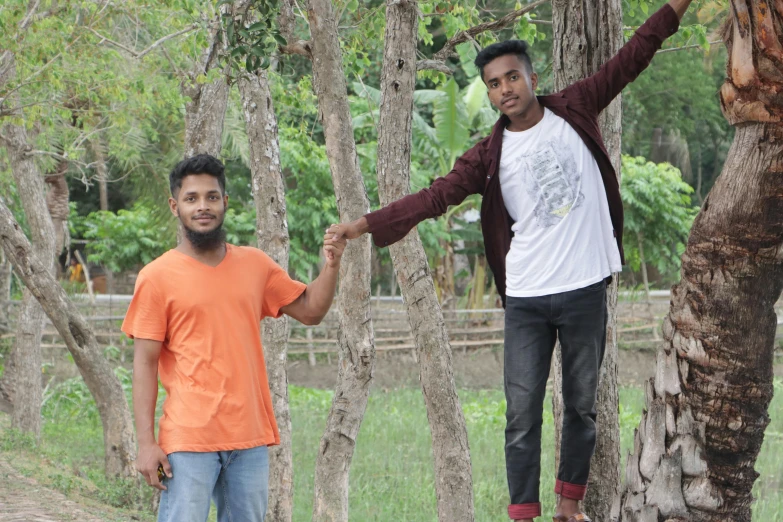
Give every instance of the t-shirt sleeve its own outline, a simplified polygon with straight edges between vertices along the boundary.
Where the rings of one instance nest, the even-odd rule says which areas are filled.
[[[286,271],[270,259],[268,261],[270,266],[263,294],[262,317],[269,317],[278,318],[282,315],[280,309],[295,301],[305,290],[307,286],[304,283],[291,279]]]
[[[166,336],[167,326],[167,318],[165,304],[157,289],[149,278],[142,273],[138,277],[135,285],[134,294],[122,325],[121,330],[130,338],[139,338],[164,342]]]

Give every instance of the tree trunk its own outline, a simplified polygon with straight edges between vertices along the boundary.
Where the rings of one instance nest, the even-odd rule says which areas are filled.
[[[105,154],[104,143],[99,137],[95,140],[90,140],[88,143],[92,151],[96,167],[98,187],[99,187],[99,207],[101,211],[109,211],[108,194],[108,181],[109,177]],[[114,280],[112,271],[107,267],[103,267],[106,278],[106,290],[108,294],[114,295]]]
[[[370,303],[370,278],[371,252],[369,235],[349,242],[342,259],[338,304],[339,330],[338,334],[339,362],[336,389],[316,463],[313,521],[346,521],[348,514],[348,487],[350,466],[356,440],[366,408],[374,368],[375,352]],[[341,222],[352,221],[369,212],[369,203],[359,167],[353,134],[335,15],[330,0],[311,0],[308,10],[312,43],[313,80],[326,141],[326,148]]]
[[[109,177],[105,154],[104,145],[101,139],[98,138],[94,140],[89,140],[88,144],[92,152],[95,164],[96,174],[99,190],[99,206],[100,210],[105,211],[109,210],[108,195],[108,181]]]
[[[102,422],[104,434],[106,476],[134,477],[136,473],[133,464],[135,457],[135,439],[130,411],[122,387],[113,372],[87,322],[51,274],[50,263],[45,263],[37,256],[7,207],[0,200],[0,242],[5,253],[11,260],[19,277],[41,305],[67,346],[83,378],[95,400]],[[38,386],[40,389],[40,366],[38,372]],[[52,257],[43,257],[49,261]]]
[[[424,249],[417,232],[414,230],[403,239],[389,248],[415,341],[420,369],[420,379],[428,416],[433,449],[438,518],[442,522],[474,521],[474,513],[471,465],[466,425],[453,377],[452,356],[448,335]],[[416,2],[411,0],[387,0],[384,56],[382,72],[377,164],[380,205],[386,205],[408,194],[410,189],[411,126],[416,73],[416,52],[418,21]]]
[[[656,376],[647,387],[647,404],[626,469],[628,484],[614,506],[613,518],[624,521],[641,520],[659,521],[674,517],[694,521],[751,521],[752,486],[758,475],[753,468],[769,421],[768,408],[773,392],[773,356],[776,319],[774,307],[783,287],[783,136],[783,106],[778,94],[783,86],[778,71],[783,65],[783,46],[778,32],[783,15],[783,6],[762,0],[732,0],[732,18],[725,36],[729,49],[729,78],[720,91],[724,114],[738,128],[724,167],[695,221],[682,262],[682,281],[673,288],[669,314],[664,321],[664,341],[657,358]]]
[[[7,375],[8,383],[3,386],[14,406],[12,425],[19,430],[33,434],[36,438],[40,437],[42,389],[41,374],[42,358],[40,345],[44,322],[44,313],[32,294],[25,290],[22,305],[18,315],[14,351],[11,358],[13,362]],[[46,269],[51,273],[54,267],[54,231],[47,207],[43,177],[33,159],[28,153],[31,149],[24,125],[6,124],[0,131],[7,151],[18,194],[25,212],[32,238],[35,255],[44,260]],[[15,57],[7,52],[0,63],[0,68],[9,70],[8,79],[15,77]],[[19,105],[19,94],[13,94],[12,104]]]
[[[622,46],[622,0],[553,0],[554,60],[553,66],[556,89],[561,89],[598,71],[601,65],[614,56]],[[620,451],[617,370],[618,349],[616,339],[617,294],[618,274],[614,274],[612,285],[607,288],[608,319],[605,356],[600,372],[600,382],[597,397],[597,419],[598,433],[595,453],[592,459],[589,488],[583,507],[596,522],[606,522],[620,483]],[[612,162],[619,176],[621,163],[621,102],[619,97],[602,112],[599,120],[601,131]],[[555,412],[556,458],[559,462],[560,435],[562,420],[562,398],[561,353],[558,345],[555,356],[553,405]]]
[[[46,207],[53,223],[54,243],[54,264],[59,267],[58,258],[64,247],[68,233],[69,203],[69,189],[65,175],[68,169],[68,162],[63,160],[59,162],[54,174],[46,175],[45,182],[49,185],[49,189],[46,195]]]
[[[277,124],[266,72],[260,69],[257,74],[244,77],[238,82],[249,142],[253,192],[257,217],[258,248],[265,252],[278,264],[287,270],[289,258],[289,239],[283,176],[281,171]],[[267,518],[270,522],[290,522],[292,518],[293,500],[293,464],[291,442],[291,420],[288,401],[287,356],[287,344],[289,333],[289,321],[286,315],[279,319],[265,318],[263,322],[263,339],[264,353],[275,415],[280,433],[281,444],[270,448],[269,499]]]
[[[221,76],[209,83],[198,83],[198,76],[208,74],[217,64],[217,58],[223,47],[216,38],[220,30],[219,26],[210,30],[210,42],[201,60],[192,72],[182,79],[181,88],[183,95],[190,98],[185,107],[185,125],[184,154],[185,158],[198,154],[209,154],[218,158],[222,149],[222,136],[224,120],[228,102],[229,87],[224,77]],[[221,11],[226,12],[234,6],[228,5],[223,5]]]
[[[0,283],[0,334],[8,333],[10,326],[9,316],[10,310],[11,289],[12,277],[12,267],[9,259],[1,252],[0,253]],[[2,396],[2,390],[0,390],[0,396]]]

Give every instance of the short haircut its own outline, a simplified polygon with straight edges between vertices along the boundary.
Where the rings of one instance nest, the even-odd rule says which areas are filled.
[[[487,64],[499,57],[511,54],[517,56],[526,66],[531,75],[534,71],[531,59],[527,52],[529,45],[525,40],[506,40],[492,44],[481,50],[476,57],[474,63],[479,70],[482,80],[484,79],[484,69]]]
[[[169,176],[170,190],[173,197],[178,193],[182,186],[182,180],[189,175],[207,174],[216,178],[219,184],[222,193],[225,194],[226,179],[224,172],[224,166],[222,162],[216,158],[208,154],[198,154],[180,161],[173,169]]]

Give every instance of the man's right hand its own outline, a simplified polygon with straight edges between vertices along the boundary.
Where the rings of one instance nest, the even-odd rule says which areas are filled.
[[[354,221],[330,226],[326,233],[333,234],[335,240],[346,239],[355,239],[368,232],[369,232],[369,225],[365,217],[362,217]]]
[[[157,444],[147,444],[149,445],[140,446],[136,462],[136,468],[144,477],[148,485],[157,489],[162,490],[167,489],[161,482],[158,476],[158,469],[161,465],[165,476],[169,478],[173,476],[170,464],[165,453]]]

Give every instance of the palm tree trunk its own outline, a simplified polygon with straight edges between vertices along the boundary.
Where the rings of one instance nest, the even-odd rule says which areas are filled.
[[[696,217],[682,262],[682,281],[673,288],[669,314],[664,321],[664,342],[658,354],[656,376],[647,387],[647,406],[636,437],[635,448],[626,465],[627,486],[613,509],[617,520],[662,520],[678,516],[694,521],[751,521],[752,486],[758,476],[754,467],[769,420],[768,407],[773,394],[772,370],[776,317],[773,307],[783,287],[783,173],[780,159],[783,155],[783,105],[777,95],[782,86],[777,71],[783,64],[781,37],[777,32],[783,17],[783,5],[762,0],[732,0],[731,21],[724,36],[729,48],[729,78],[720,91],[724,114],[737,130],[722,173]]]
[[[553,0],[554,46],[554,63],[555,89],[561,89],[598,71],[601,65],[614,56],[622,46],[622,0]],[[600,381],[597,399],[597,420],[598,432],[595,452],[591,462],[590,483],[584,503],[584,508],[596,522],[606,522],[620,482],[619,396],[617,380],[618,351],[616,330],[618,283],[618,274],[614,274],[613,283],[607,289],[607,301],[608,317],[605,354],[599,377]],[[621,102],[619,97],[602,112],[599,121],[603,138],[616,172],[620,174],[621,158]],[[562,378],[561,353],[558,345],[553,365],[554,369],[553,407],[555,415],[556,458],[559,465],[559,455],[562,419]]]
[[[369,236],[349,242],[343,255],[340,277],[340,286],[337,306],[339,321],[338,345],[340,358],[336,389],[316,462],[313,521],[348,521],[348,488],[350,467],[358,433],[366,410],[375,362],[375,351],[370,302],[371,291],[370,282],[371,253]],[[331,0],[310,0],[308,14],[311,36],[313,81],[325,134],[326,146],[341,222],[354,221],[369,212],[369,203],[359,167],[355,144],[335,15]]]
[[[465,421],[453,377],[452,356],[448,335],[425,252],[416,230],[389,248],[415,341],[420,369],[420,379],[428,416],[433,449],[438,518],[442,522],[474,521],[471,462]],[[382,73],[377,165],[379,194],[383,206],[410,193],[411,126],[416,73],[416,52],[418,21],[416,1],[388,0],[387,5],[384,59]],[[453,295],[453,272],[450,279]]]
[[[244,77],[238,82],[249,142],[253,193],[256,208],[258,248],[265,252],[279,265],[287,271],[289,262],[289,242],[283,174],[281,169],[277,121],[275,115],[266,72],[260,69],[257,74]],[[267,518],[270,522],[291,522],[293,506],[293,463],[291,441],[292,428],[288,401],[287,354],[289,330],[289,321],[287,315],[278,319],[265,318],[263,322],[263,336],[264,356],[275,415],[280,435],[281,444],[270,448],[269,495]]]

